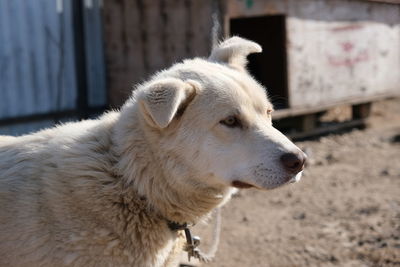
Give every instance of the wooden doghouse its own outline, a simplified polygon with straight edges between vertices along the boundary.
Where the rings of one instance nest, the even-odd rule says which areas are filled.
[[[314,128],[317,114],[339,104],[353,105],[353,117],[359,119],[368,116],[370,102],[383,98],[400,95],[400,5],[393,0],[379,1],[345,0],[207,0],[200,1],[190,0],[106,0],[104,4],[106,55],[111,104],[118,105],[122,103],[131,89],[130,85],[146,79],[150,74],[186,57],[207,56],[211,48],[212,38],[213,14],[221,24],[223,36],[238,35],[255,41],[261,44],[264,50],[262,54],[251,55],[249,59],[249,70],[260,82],[266,86],[269,94],[276,107],[275,119],[294,117],[300,119],[303,130]]]

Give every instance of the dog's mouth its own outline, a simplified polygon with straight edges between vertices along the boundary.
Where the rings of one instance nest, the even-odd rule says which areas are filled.
[[[274,184],[270,185],[267,187],[259,187],[259,186],[248,183],[239,180],[235,180],[230,184],[234,187],[240,189],[256,188],[259,189],[274,189],[278,187],[280,187],[286,184],[295,183],[296,183],[301,179],[302,173],[301,171],[294,176],[290,176],[283,179],[281,183]]]
[[[241,181],[235,180],[232,182],[232,186],[236,188],[243,189],[255,187],[252,185]]]

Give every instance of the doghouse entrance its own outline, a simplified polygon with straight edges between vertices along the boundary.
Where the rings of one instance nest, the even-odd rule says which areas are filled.
[[[248,57],[249,61],[248,69],[253,76],[266,87],[269,95],[276,109],[288,108],[287,68],[286,63],[286,37],[285,16],[281,15],[268,16],[230,19],[230,34],[240,36],[254,41],[260,44],[263,48],[263,52],[259,54],[253,54]]]

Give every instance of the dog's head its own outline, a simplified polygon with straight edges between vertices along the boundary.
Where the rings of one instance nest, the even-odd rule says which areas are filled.
[[[144,84],[134,93],[134,97],[139,104],[142,117],[149,137],[165,167],[174,169],[176,182],[200,186],[232,186],[240,188],[253,187],[264,189],[271,189],[299,179],[306,159],[305,154],[282,134],[272,126],[271,115],[273,108],[266,94],[266,90],[246,71],[246,58],[249,53],[261,52],[261,47],[256,43],[237,37],[233,37],[223,42],[211,52],[211,56],[207,59],[198,58],[184,61],[154,76],[148,83]]]

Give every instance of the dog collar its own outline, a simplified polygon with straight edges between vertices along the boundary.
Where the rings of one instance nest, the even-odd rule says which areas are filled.
[[[185,250],[188,254],[188,261],[190,261],[191,257],[192,257],[196,258],[202,262],[207,262],[211,261],[211,258],[201,252],[198,248],[200,244],[200,238],[197,236],[193,236],[190,231],[189,227],[194,225],[188,225],[188,223],[184,223],[182,224],[175,222],[171,221],[167,221],[169,229],[175,232],[175,231],[184,230],[186,239],[186,243],[184,247],[184,252]]]
[[[171,231],[175,231],[184,230],[188,228],[188,224],[186,223],[181,224],[176,222],[170,221],[168,219],[167,224],[168,222],[168,226]]]

